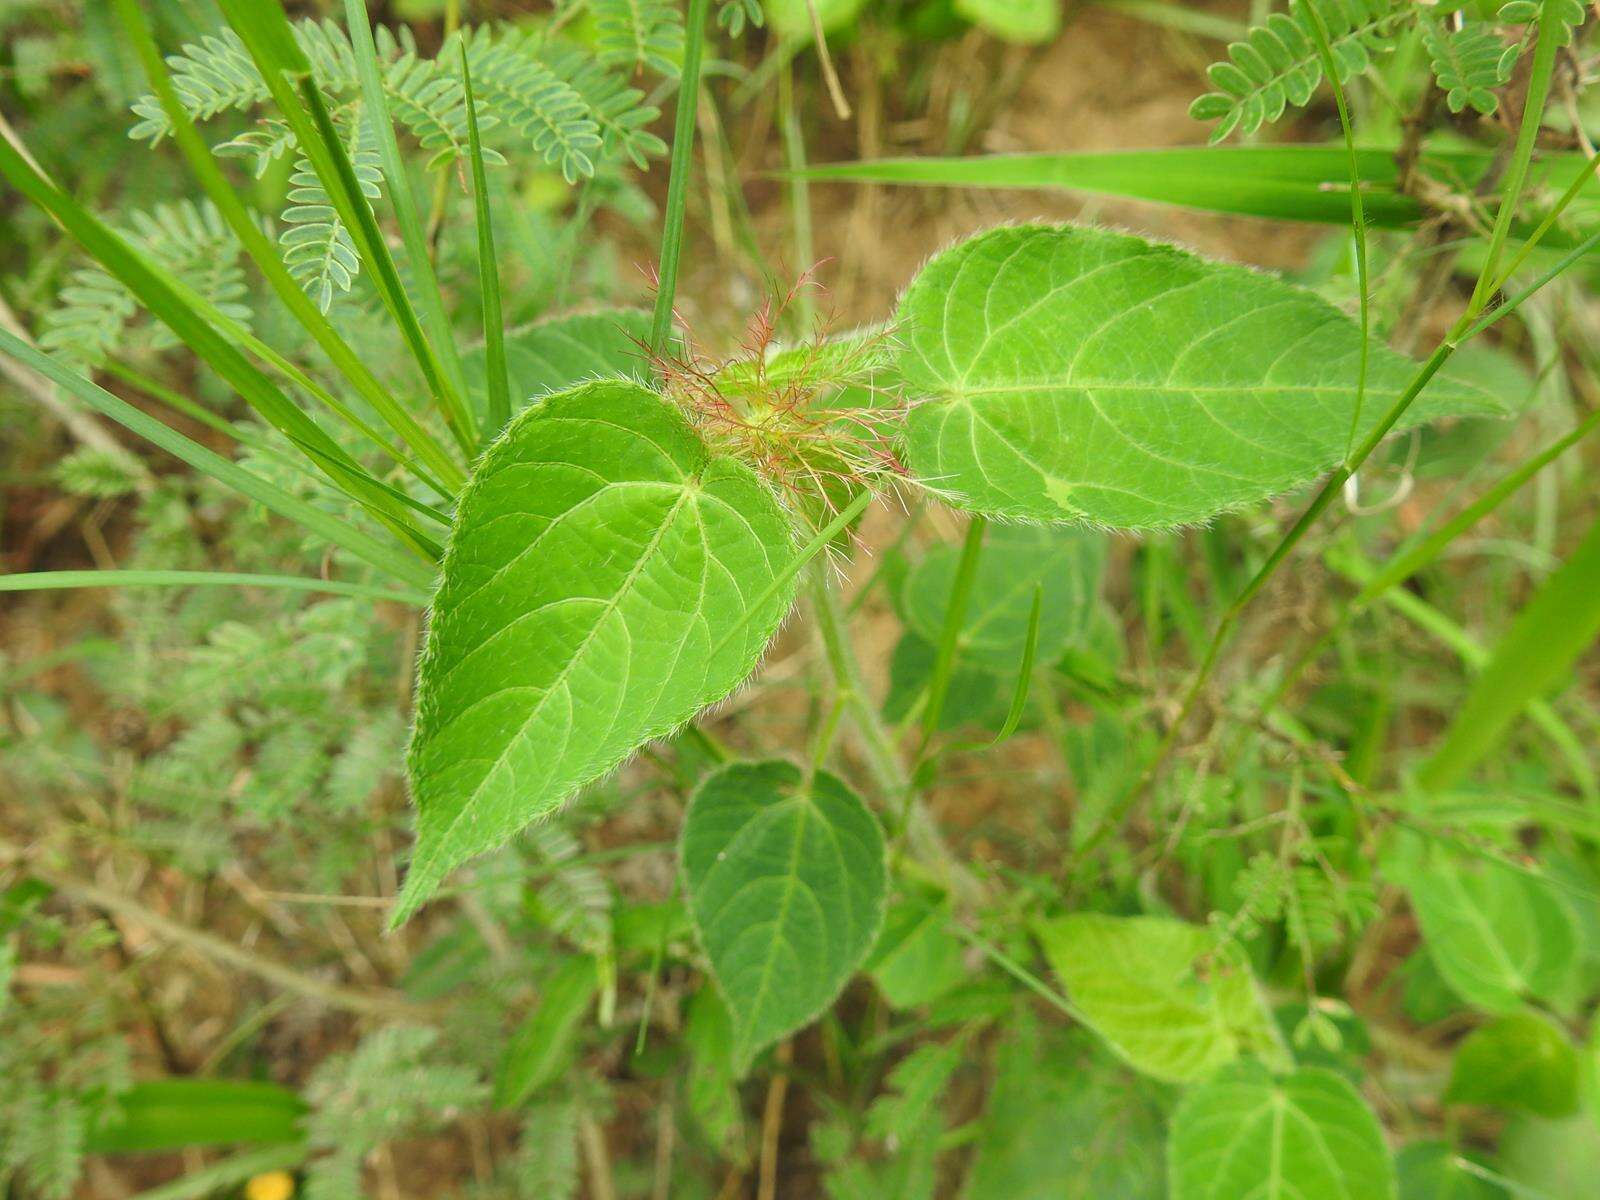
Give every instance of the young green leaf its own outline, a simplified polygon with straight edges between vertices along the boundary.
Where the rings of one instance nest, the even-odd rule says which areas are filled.
[[[1014,673],[1026,643],[1036,584],[1043,588],[1036,652],[1040,661],[1051,664],[1087,631],[1105,562],[1106,538],[1090,531],[1054,529],[1034,525],[993,528],[977,568],[959,639],[962,658],[995,672]],[[953,545],[941,545],[927,554],[907,578],[902,598],[909,627],[931,642],[940,638],[961,550]]]
[[[1543,1117],[1564,1117],[1577,1111],[1579,1100],[1579,1061],[1576,1049],[1559,1026],[1537,1013],[1529,1011],[1507,1015],[1473,1032],[1457,1047],[1445,1099],[1451,1102],[1523,1109]]]
[[[1309,1068],[1275,1080],[1258,1064],[1240,1064],[1215,1080],[1189,1092],[1173,1117],[1168,1146],[1170,1200],[1238,1200],[1242,1197],[1294,1197],[1299,1200],[1394,1200],[1397,1186],[1392,1162],[1377,1119],[1349,1082],[1331,1071]]]
[[[89,1134],[87,1149],[97,1153],[153,1152],[183,1148],[244,1143],[297,1142],[305,1136],[300,1123],[308,1108],[297,1093],[268,1082],[181,1078],[172,1078],[142,1082],[118,1098],[117,1113]]]
[[[877,821],[858,796],[836,777],[820,771],[809,778],[788,762],[732,763],[707,779],[692,797],[685,820],[680,852],[694,925],[733,1020],[733,1059],[742,1073],[760,1050],[813,1020],[836,996],[871,947],[882,922],[886,887],[885,841]]]
[[[676,407],[635,383],[597,382],[546,398],[520,414],[481,459],[457,509],[419,671],[416,727],[407,762],[418,818],[418,847],[393,920],[404,921],[454,866],[505,841],[528,823],[555,810],[582,786],[616,767],[644,742],[669,732],[743,682],[791,605],[794,580],[773,588],[796,553],[789,522],[768,487],[743,464],[712,454]]]
[[[1356,324],[1319,297],[1266,275],[1125,235],[1076,227],[1021,226],[984,233],[931,260],[898,306],[899,370],[915,404],[908,418],[909,463],[915,476],[960,506],[976,512],[1038,521],[1077,521],[1124,528],[1155,528],[1194,523],[1303,485],[1340,460],[1347,446],[1356,404],[1361,337]],[[1440,377],[1406,411],[1401,428],[1450,414],[1500,412],[1496,397],[1471,383]],[[1368,433],[1416,373],[1415,363],[1374,345],[1359,436]]]
[[[1409,855],[1393,854],[1386,861],[1386,872],[1408,890],[1429,952],[1445,981],[1462,999],[1479,1008],[1502,1013],[1518,1010],[1527,997],[1546,998],[1562,991],[1578,961],[1579,943],[1575,917],[1559,892],[1538,878],[1496,860],[1461,856],[1435,843]]]
[[[1200,1080],[1244,1053],[1260,1053],[1281,1061],[1284,1054],[1275,1039],[1270,1020],[1242,954],[1221,945],[1207,929],[1164,918],[1075,914],[1042,923],[1036,932],[1046,956],[1087,1023],[1130,1065],[1157,1078],[1177,1082]]]

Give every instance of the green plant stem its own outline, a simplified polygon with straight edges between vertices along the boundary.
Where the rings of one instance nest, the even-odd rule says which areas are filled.
[[[649,346],[652,355],[659,356],[665,352],[670,336],[683,241],[689,183],[693,170],[693,154],[702,61],[709,0],[689,0],[684,56],[680,75],[669,181],[655,303]]]
[[[1313,500],[1221,617],[1177,713],[1140,781],[1082,852],[1086,854],[1120,827],[1122,817],[1159,774],[1172,753],[1178,737],[1246,607],[1278,570],[1343,488],[1460,345],[1531,295],[1531,289],[1481,323],[1478,319],[1493,292],[1491,286],[1522,192],[1553,77],[1559,30],[1552,5],[1542,11],[1526,103],[1489,250],[1473,294],[1464,312],[1380,421],[1345,462],[1335,469]]]
[[[975,581],[987,527],[986,518],[974,515],[969,522],[950,594],[930,679],[928,698],[921,725],[921,742],[917,756],[918,767],[938,730],[960,646],[961,634]]]
[[[1555,4],[1545,3],[1542,7],[1534,50],[1534,57],[1516,144],[1504,181],[1501,201],[1483,266],[1467,310],[1475,314],[1486,306],[1499,279],[1498,269],[1527,177],[1553,80],[1560,43],[1561,22]]]
[[[792,64],[786,63],[779,75],[779,107],[786,167],[790,175],[789,197],[792,234],[797,261],[793,268],[798,272],[809,271],[815,262],[814,234],[809,184],[804,175],[807,161],[803,134],[795,101]],[[809,336],[815,324],[815,303],[809,288],[802,288],[797,299],[803,336]]]
[[[911,795],[904,822],[905,838],[912,851],[934,870],[953,894],[967,901],[979,900],[984,892],[980,883],[951,853],[931,816],[917,799],[907,773],[879,713],[865,689],[836,594],[821,571],[814,575],[813,608],[837,695],[851,718],[850,726],[876,790],[885,801]]]

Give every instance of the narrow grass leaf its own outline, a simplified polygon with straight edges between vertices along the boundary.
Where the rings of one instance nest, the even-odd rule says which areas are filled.
[[[466,109],[478,245],[478,266],[485,338],[485,361],[486,415],[484,435],[492,440],[510,419],[510,397],[503,322],[503,311],[491,213],[476,106],[466,45],[464,40],[461,45],[461,68]]]
[[[1454,786],[1501,744],[1516,720],[1530,704],[1556,687],[1600,634],[1600,523],[1598,519],[1562,566],[1545,581],[1496,646],[1437,749],[1417,773],[1417,785],[1430,792]]]
[[[389,544],[381,543],[338,518],[286,492],[189,439],[159,421],[92,383],[8,332],[0,328],[0,349],[50,379],[94,410],[202,472],[325,540],[346,550],[397,579],[425,589],[431,586],[434,574],[431,566]]]
[[[421,607],[427,603],[427,596],[419,592],[400,591],[361,583],[301,577],[215,571],[106,569],[49,571],[0,575],[0,592],[95,588],[222,586],[256,587],[351,596],[381,600]]]

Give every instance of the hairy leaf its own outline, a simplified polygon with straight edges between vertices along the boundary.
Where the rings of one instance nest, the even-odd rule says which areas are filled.
[[[1037,932],[1045,954],[1087,1023],[1130,1065],[1157,1078],[1178,1082],[1200,1080],[1244,1053],[1265,1053],[1280,1061],[1284,1055],[1274,1039],[1270,1020],[1242,954],[1220,945],[1207,929],[1164,918],[1075,914],[1042,923]]]
[[[1576,1111],[1579,1100],[1579,1062],[1577,1052],[1563,1030],[1547,1018],[1531,1011],[1507,1015],[1471,1033],[1457,1049],[1445,1098],[1451,1102],[1523,1109],[1545,1117],[1563,1117]]]
[[[966,509],[1016,518],[1150,529],[1197,522],[1302,485],[1342,458],[1356,403],[1360,331],[1346,316],[1314,294],[1245,268],[1211,262],[1172,247],[1098,229],[1024,225],[987,232],[933,259],[899,304],[900,371],[916,405],[908,418],[909,459],[913,474]],[[1472,384],[1442,378],[1421,393],[1399,428],[1453,413],[1497,412],[1495,397]],[[1412,376],[1414,363],[1375,345],[1358,436],[1373,427]]]
[[[685,820],[680,851],[694,924],[733,1020],[733,1060],[741,1072],[764,1047],[810,1022],[833,1000],[872,945],[882,922],[886,883],[885,844],[877,821],[856,794],[837,778],[820,770],[808,778],[789,762],[735,763],[707,778],[692,798]]]
[[[1258,1064],[1242,1064],[1188,1094],[1173,1116],[1168,1149],[1171,1200],[1239,1200],[1244,1197],[1293,1197],[1297,1200],[1385,1200],[1396,1196],[1395,1172],[1377,1119],[1349,1082],[1333,1072],[1310,1068],[1275,1080]]]
[[[502,843],[531,821],[556,809],[579,788],[617,766],[644,742],[668,732],[729,693],[747,676],[790,605],[792,584],[772,589],[795,554],[787,520],[768,488],[746,466],[711,454],[681,413],[660,397],[633,383],[601,381],[549,397],[518,415],[482,459],[458,506],[419,672],[416,727],[407,762],[418,818],[418,845],[394,920],[404,920],[461,861]]]

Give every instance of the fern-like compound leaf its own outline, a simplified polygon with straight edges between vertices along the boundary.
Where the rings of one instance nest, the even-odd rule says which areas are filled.
[[[1212,65],[1207,73],[1216,90],[1198,98],[1190,108],[1192,118],[1218,121],[1211,140],[1219,141],[1236,131],[1247,135],[1280,118],[1288,108],[1305,106],[1324,76],[1315,23],[1306,6],[1314,5],[1326,31],[1334,65],[1341,83],[1368,68],[1372,53],[1388,48],[1394,34],[1417,15],[1418,7],[1410,0],[1293,0],[1287,13],[1272,14],[1264,24],[1250,29],[1244,40],[1230,44],[1227,59]]]
[[[286,267],[324,313],[329,312],[336,294],[348,292],[360,270],[360,260],[353,242],[310,162],[300,158],[291,177],[287,208],[280,214],[286,227],[278,238]],[[363,194],[369,201],[381,195],[382,170],[379,157],[363,124],[358,124],[348,137],[347,150]]]
[[[527,51],[526,38],[515,35],[498,37],[482,27],[469,36],[467,51],[475,98],[482,107],[499,114],[550,165],[559,169],[569,183],[594,174],[594,157],[604,147],[599,126],[581,95],[554,71]]]
[[[632,381],[597,382],[545,398],[516,417],[481,460],[458,505],[419,673],[416,727],[407,762],[418,827],[417,849],[395,917],[401,921],[431,894],[451,869],[560,807],[581,787],[613,769],[647,741],[671,731],[727,694],[747,677],[791,603],[794,547],[788,520],[767,486],[743,463],[712,453],[676,406]]]
[[[631,72],[646,68],[669,77],[677,76],[684,45],[685,32],[682,13],[676,0],[589,0],[589,9],[594,21],[597,52],[600,60],[606,66],[623,68]]]
[[[1497,88],[1507,82],[1509,64],[1504,61],[1506,47],[1492,29],[1480,23],[1469,23],[1458,29],[1447,29],[1436,21],[1426,20],[1421,25],[1422,36],[1438,86],[1446,93],[1446,102],[1451,112],[1459,113],[1470,107],[1484,115],[1492,114],[1498,106]]]

